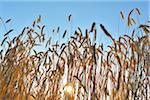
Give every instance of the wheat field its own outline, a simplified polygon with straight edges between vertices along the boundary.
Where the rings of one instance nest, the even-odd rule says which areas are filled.
[[[147,76],[150,76],[150,46],[149,27],[150,20],[145,23],[138,23],[138,21],[132,17],[134,15],[141,16],[141,12],[137,7],[129,12],[127,16],[125,15],[123,11],[120,11],[120,17],[122,21],[127,24],[127,28],[132,28],[131,35],[125,34],[122,35],[118,38],[114,38],[105,26],[105,25],[93,22],[90,29],[83,30],[79,27],[72,33],[74,33],[65,43],[52,42],[53,37],[47,38],[45,37],[46,33],[45,30],[46,26],[41,24],[42,17],[40,16],[33,21],[32,25],[24,28],[18,35],[13,38],[9,36],[15,29],[10,29],[5,33],[2,41],[0,41],[1,48],[0,55],[0,99],[5,100],[146,100],[150,99],[150,78]],[[97,34],[99,34],[96,30],[102,30],[105,35],[113,42],[107,45],[105,49],[103,43],[99,44],[95,41],[98,39]],[[5,21],[2,19],[0,19],[4,27],[14,19],[9,19]],[[65,30],[61,38],[65,38],[69,34],[67,30]],[[68,15],[68,23],[72,20],[72,15]],[[60,29],[59,27],[53,31],[59,33]],[[92,34],[94,38],[91,38],[88,34]],[[40,47],[44,47],[45,50],[41,50]]]

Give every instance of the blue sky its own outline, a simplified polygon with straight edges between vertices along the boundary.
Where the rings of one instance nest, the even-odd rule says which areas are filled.
[[[121,23],[123,23],[120,19],[119,12],[122,11],[125,13],[126,17],[129,12],[130,11],[134,8],[139,8],[142,14],[139,19],[141,19],[139,23],[144,23],[147,19],[148,21],[149,12],[149,4],[150,2],[148,0],[142,1],[144,0],[137,0],[136,2],[128,1],[116,1],[112,0],[106,1],[89,1],[82,1],[82,2],[78,0],[76,2],[75,0],[71,1],[67,0],[68,1],[59,0],[55,1],[41,0],[26,0],[28,1],[21,0],[23,1],[15,0],[0,0],[0,17],[5,20],[9,19],[9,18],[13,19],[11,23],[7,25],[7,29],[13,28],[16,30],[11,34],[12,36],[16,35],[21,32],[22,29],[26,26],[27,26],[31,25],[34,19],[38,17],[38,15],[42,15],[42,24],[46,25],[47,36],[52,36],[55,38],[53,39],[58,39],[63,41],[61,37],[65,29],[67,29],[71,31],[71,26],[74,30],[75,29],[79,26],[83,29],[92,27],[91,26],[92,22],[96,22],[97,24],[97,28],[99,28],[99,24],[101,23],[102,24],[112,33],[113,37],[117,37],[122,34],[125,34],[126,31],[126,26]],[[109,41],[107,37],[103,32],[99,29],[97,37],[99,43],[103,42],[108,43]],[[59,34],[54,34],[51,32],[53,28],[57,28],[59,25],[61,30]],[[5,32],[4,28],[1,23],[0,26],[0,39],[1,41],[3,35]],[[72,13],[72,20],[73,18],[71,25],[67,20],[67,16]]]

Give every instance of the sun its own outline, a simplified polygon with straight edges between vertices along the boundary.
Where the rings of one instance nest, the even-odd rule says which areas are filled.
[[[71,82],[70,82],[66,84],[64,88],[64,95],[67,97],[73,97],[74,95],[75,89],[74,88],[74,84]]]

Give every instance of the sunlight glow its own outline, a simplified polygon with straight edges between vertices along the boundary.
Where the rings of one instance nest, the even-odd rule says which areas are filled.
[[[73,96],[74,94],[74,88],[72,83],[67,83],[64,88],[64,92],[66,96]]]

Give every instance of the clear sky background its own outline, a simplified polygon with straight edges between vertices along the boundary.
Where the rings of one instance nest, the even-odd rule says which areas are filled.
[[[47,36],[52,36],[55,38],[53,39],[58,39],[63,41],[61,37],[65,29],[71,30],[70,29],[72,25],[74,31],[78,26],[82,29],[89,28],[91,27],[92,22],[96,22],[97,24],[97,28],[99,29],[97,37],[97,42],[101,43],[102,42],[109,43],[109,40],[105,34],[100,30],[99,25],[100,23],[104,25],[111,33],[113,37],[117,37],[122,34],[130,34],[126,29],[126,27],[120,19],[119,11],[123,11],[127,18],[127,14],[134,8],[139,8],[142,14],[139,18],[140,19],[140,23],[145,23],[145,21],[147,21],[150,14],[148,13],[150,8],[149,7],[150,1],[148,0],[133,0],[129,1],[119,0],[99,1],[94,0],[89,1],[82,0],[84,1],[76,0],[78,1],[72,0],[65,0],[67,1],[59,0],[55,1],[55,0],[51,1],[45,0],[19,0],[0,0],[0,17],[4,20],[6,20],[10,18],[13,19],[11,23],[7,25],[7,29],[13,28],[16,30],[10,35],[14,36],[21,32],[22,29],[26,26],[27,26],[31,25],[35,18],[37,18],[40,14],[42,17],[42,24],[46,25]],[[4,34],[5,33],[6,33],[3,26],[0,21],[0,41],[1,41]],[[70,26],[67,20],[67,15],[72,14],[73,21]],[[61,33],[57,34],[52,33],[52,29],[57,27],[60,26],[60,32]],[[132,1],[137,1],[135,2]]]

